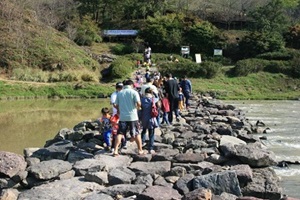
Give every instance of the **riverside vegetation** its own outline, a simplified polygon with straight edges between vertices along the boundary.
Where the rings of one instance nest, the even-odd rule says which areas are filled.
[[[131,8],[124,2],[120,8],[116,10],[114,4],[107,4],[111,9],[119,12],[114,21],[108,12],[100,6],[102,1],[97,1],[97,5],[93,6],[83,1],[30,1],[2,0],[0,4],[0,99],[7,99],[48,97],[71,98],[78,97],[85,98],[106,97],[115,89],[111,86],[116,82],[130,76],[136,65],[136,60],[142,60],[143,42],[149,42],[154,53],[152,59],[161,73],[170,72],[179,78],[183,73],[188,75],[193,82],[195,93],[209,93],[220,99],[299,99],[300,79],[298,41],[299,26],[294,19],[300,6],[282,0],[270,1],[259,1],[251,0],[251,4],[243,4],[247,9],[247,16],[240,21],[242,30],[232,30],[230,25],[231,21],[226,20],[229,30],[218,28],[209,21],[210,12],[201,17],[197,15],[197,10],[190,8],[200,8],[199,1],[192,1],[185,11],[176,8],[175,1],[168,5],[168,12],[162,10],[167,5],[158,5],[162,2],[153,2],[154,7],[145,9],[143,16],[134,16],[125,11],[146,6],[142,3]],[[137,38],[118,43],[104,42],[99,29],[140,29],[139,34]],[[195,53],[202,53],[203,64],[195,64],[193,56],[186,59],[177,54],[182,44],[191,44],[191,55]],[[232,12],[225,14],[237,20],[241,20],[234,13],[239,11],[237,6],[230,8]],[[214,48],[223,48],[224,57],[212,56]],[[218,6],[221,1],[217,1],[210,6],[216,12],[220,11]],[[179,64],[169,61],[170,54],[179,59]],[[222,21],[224,16],[220,13],[218,21]],[[69,8],[64,10],[58,9],[62,7]],[[122,13],[128,20],[123,20]],[[274,17],[271,13],[278,13]]]

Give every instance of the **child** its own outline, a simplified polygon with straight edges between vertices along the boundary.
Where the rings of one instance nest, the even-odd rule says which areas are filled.
[[[109,150],[111,149],[111,136],[112,132],[111,117],[109,111],[110,110],[106,107],[104,108],[102,108],[101,113],[102,113],[102,117],[99,119],[101,123],[100,132],[102,133],[103,139],[106,145],[106,149]]]
[[[184,94],[182,93],[182,89],[183,88],[179,87],[179,92],[178,93],[179,97],[178,102],[178,108],[181,113],[184,109]]]
[[[118,122],[119,124],[119,118],[118,114],[115,114],[115,115],[111,117],[110,121],[112,126],[112,138],[111,136],[112,140],[112,148],[114,145],[117,134],[118,129],[119,127]],[[113,149],[112,150],[113,152]]]
[[[170,104],[168,99],[166,95],[166,92],[161,100],[163,115],[162,123],[160,124],[167,123],[165,124],[170,125],[170,123],[168,119],[168,112],[170,112]]]

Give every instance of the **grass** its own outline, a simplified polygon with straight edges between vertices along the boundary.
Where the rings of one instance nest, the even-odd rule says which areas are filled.
[[[91,98],[106,97],[110,95],[114,90],[114,86],[112,85],[91,83],[67,83],[45,84],[19,83],[6,82],[0,81],[0,99],[15,99],[38,98],[56,98],[54,97],[63,98]]]
[[[274,74],[262,72],[255,74],[251,74],[245,77],[228,77],[223,74],[221,74],[215,78],[211,79],[191,79],[194,93],[208,93],[213,94],[216,98],[224,100],[291,100],[300,99],[300,79],[293,79],[282,74]],[[56,97],[61,98],[89,98],[108,97],[114,90],[114,86],[112,83],[108,84],[90,83],[83,82],[77,83],[53,83],[49,84],[24,82],[21,83],[17,82],[8,82],[0,81],[0,99],[12,99],[35,98],[52,98]]]
[[[262,72],[255,74],[251,74],[245,77],[228,77],[222,74],[212,79],[191,79],[193,86],[193,91],[200,93],[205,93],[209,92],[214,94],[217,98],[225,100],[243,100],[247,99],[258,100],[268,100],[299,99],[300,97],[300,79],[293,79],[282,74],[274,74]]]

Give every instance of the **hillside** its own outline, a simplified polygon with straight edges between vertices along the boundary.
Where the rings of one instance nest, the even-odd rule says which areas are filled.
[[[1,76],[10,79],[17,79],[27,81],[46,82],[69,81],[80,81],[82,78],[93,81],[98,80],[100,75],[99,71],[100,67],[99,63],[92,59],[84,49],[80,47],[70,40],[62,33],[38,21],[35,13],[31,10],[27,9],[25,5],[17,4],[7,0],[0,1],[0,72]]]

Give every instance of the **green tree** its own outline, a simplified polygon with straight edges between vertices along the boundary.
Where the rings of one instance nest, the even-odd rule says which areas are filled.
[[[259,54],[270,52],[278,51],[284,48],[285,44],[282,35],[277,32],[252,32],[243,38],[239,44],[240,54],[243,58],[247,58],[254,57]]]
[[[184,19],[183,15],[169,14],[170,15],[162,16],[149,17],[146,21],[145,26],[140,32],[140,36],[151,45],[155,47],[160,49],[162,51],[169,52],[177,46],[179,46],[182,40],[182,32],[184,25]]]
[[[192,46],[192,51],[195,53],[203,53],[207,55],[208,56],[212,56],[213,54],[213,49],[216,48],[222,48],[223,44],[222,43],[221,34],[217,28],[210,23],[206,21],[202,21],[195,24],[190,27],[189,28],[186,32],[185,36],[185,40],[186,44],[188,44]]]
[[[253,18],[255,26],[255,30],[257,31],[264,32],[274,32],[274,31],[282,33],[286,30],[290,23],[289,19],[288,19],[285,7],[287,2],[282,0],[272,0],[266,5],[258,8],[252,12],[250,12],[250,16]]]

